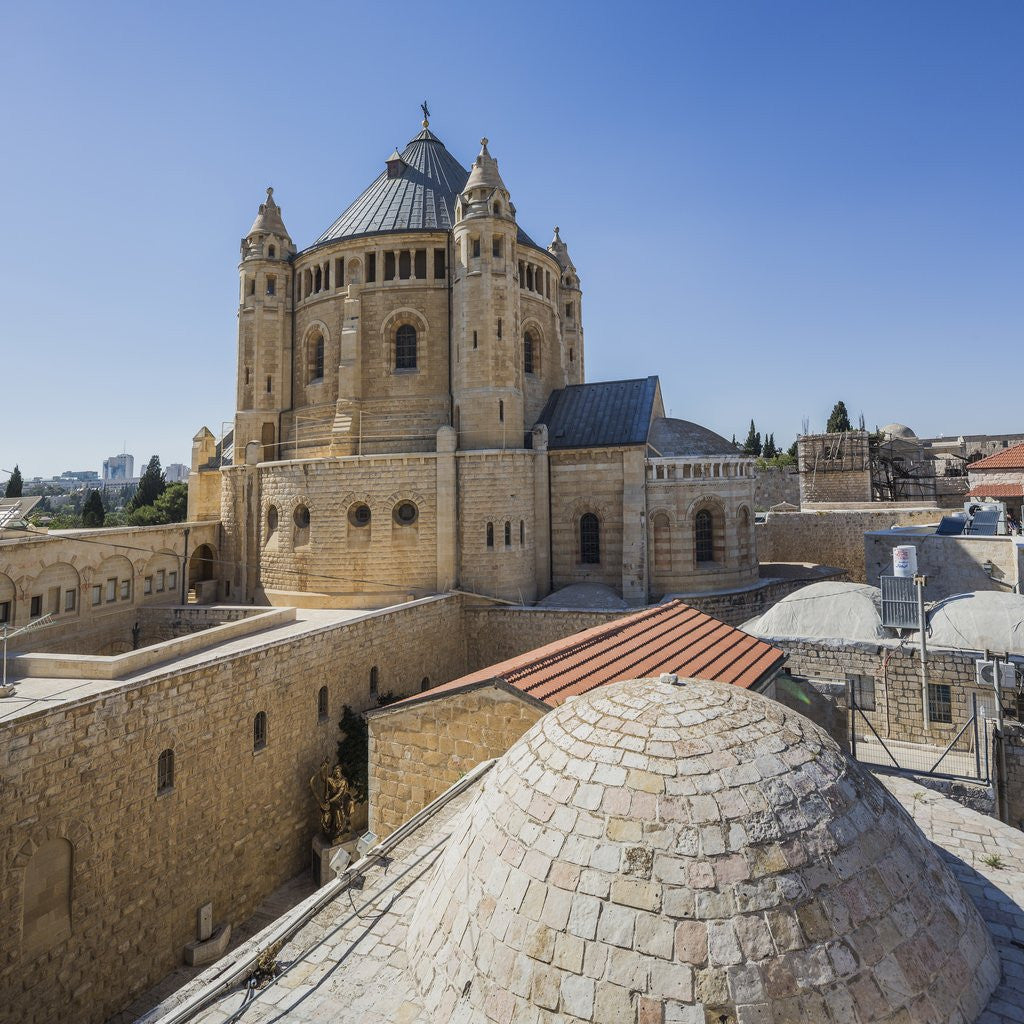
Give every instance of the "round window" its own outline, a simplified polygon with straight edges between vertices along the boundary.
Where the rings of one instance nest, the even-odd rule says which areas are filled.
[[[369,525],[371,520],[371,509],[364,503],[358,503],[351,507],[348,514],[349,522],[356,527],[364,527]]]
[[[405,526],[412,525],[416,520],[418,516],[418,509],[414,503],[406,501],[398,504],[395,509],[394,514],[395,521],[399,524]]]
[[[300,505],[295,509],[294,516],[294,522],[297,527],[302,528],[308,528],[310,524],[310,514],[308,508],[304,505]]]

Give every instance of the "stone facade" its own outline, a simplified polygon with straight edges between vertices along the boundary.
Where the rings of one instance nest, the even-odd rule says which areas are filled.
[[[387,836],[479,763],[500,756],[549,709],[522,694],[511,694],[497,687],[488,686],[450,694],[405,706],[387,707],[369,716],[369,829],[381,837]]]
[[[800,508],[800,477],[795,467],[783,468],[758,468],[756,475],[755,506],[756,511],[765,511],[778,504],[786,503]]]
[[[177,524],[166,526],[59,531],[0,539],[0,620],[15,630],[46,614],[53,615],[53,624],[10,641],[10,651],[25,650],[91,654],[113,654],[131,647],[131,630],[143,608],[181,604],[181,587],[186,544],[185,531],[189,529],[190,578],[200,572],[196,552],[207,549],[215,561],[219,532],[217,524]]]
[[[879,574],[892,574],[892,549],[900,544],[916,546],[918,571],[927,577],[925,597],[932,602],[953,595],[976,591],[1018,592],[1024,577],[1024,546],[1014,536],[938,536],[933,530],[902,529],[867,532],[863,538],[867,582],[878,585]]]
[[[751,584],[757,577],[753,461],[717,449],[665,460],[643,440],[550,451],[541,415],[551,397],[585,380],[580,276],[557,229],[548,247],[538,246],[519,228],[515,206],[485,142],[470,172],[464,172],[427,126],[369,187],[385,219],[363,222],[359,199],[312,246],[297,251],[270,190],[241,246],[236,411],[229,467],[220,464],[230,447],[202,429],[194,438],[189,516],[223,522],[224,585],[243,601],[381,607],[397,599],[458,588],[528,603],[580,580],[604,582],[634,606],[670,593],[718,590]],[[583,520],[598,517],[597,545],[582,541]],[[708,545],[697,545],[697,522],[707,518]],[[434,212],[421,224],[412,193]],[[649,418],[665,416],[659,393]],[[431,177],[440,165],[452,180]]]
[[[877,578],[868,578],[865,562],[865,534],[872,530],[886,529],[894,525],[905,526],[938,522],[944,513],[939,508],[886,508],[842,510],[821,510],[768,514],[765,522],[757,527],[757,548],[762,562],[813,562],[843,569],[852,582],[869,582],[877,586]]]
[[[798,440],[798,468],[800,476],[800,505],[810,502],[870,502],[872,498],[871,466],[868,434],[864,431],[802,436]]]
[[[0,727],[5,759],[0,775],[0,907],[0,993],[6,1014],[24,1024],[62,1019],[98,1024],[180,963],[184,945],[195,938],[196,908],[212,900],[217,921],[243,921],[272,889],[307,867],[314,820],[307,782],[323,756],[333,756],[342,704],[362,710],[376,703],[368,681],[375,666],[379,691],[403,695],[420,691],[423,678],[438,681],[461,675],[465,668],[460,598],[438,598],[209,660],[198,666],[157,670],[130,682],[110,685],[102,692],[8,718]],[[158,794],[158,759],[164,750],[173,750],[173,786]],[[266,746],[254,750],[254,715],[266,713]],[[319,687],[328,686],[328,717],[318,716]],[[47,905],[39,893],[56,893]]]

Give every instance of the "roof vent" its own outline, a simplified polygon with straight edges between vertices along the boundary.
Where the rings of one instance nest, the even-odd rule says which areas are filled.
[[[406,165],[402,157],[399,153],[396,148],[386,161],[387,169],[387,175],[389,179],[401,177]]]

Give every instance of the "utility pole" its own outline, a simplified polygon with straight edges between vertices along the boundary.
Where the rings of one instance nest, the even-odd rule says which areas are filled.
[[[928,684],[927,661],[926,624],[924,593],[927,577],[922,574],[916,574],[914,578],[914,583],[917,588],[918,606],[918,618],[920,645],[921,677],[923,721],[923,725],[926,732],[930,729],[930,719],[928,699]]]

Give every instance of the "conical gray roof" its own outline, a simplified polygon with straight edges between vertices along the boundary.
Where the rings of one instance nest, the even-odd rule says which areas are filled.
[[[386,168],[371,184],[319,237],[313,245],[356,236],[420,230],[450,230],[453,224],[456,198],[465,186],[470,173],[448,151],[441,140],[427,128],[423,128],[407,145],[400,155],[405,166],[397,176],[390,177]],[[518,234],[519,242],[539,248],[521,229]]]
[[[405,166],[398,177],[389,177],[386,169],[372,183],[337,219],[317,240],[316,244],[359,235],[415,230],[445,230],[451,228],[454,218],[455,198],[462,189],[469,173],[447,150],[441,140],[425,127],[402,151],[401,158]]]

